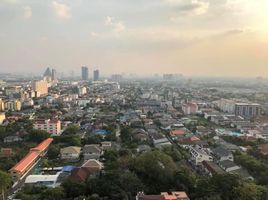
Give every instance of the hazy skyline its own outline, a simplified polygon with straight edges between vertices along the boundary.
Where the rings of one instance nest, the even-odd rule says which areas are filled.
[[[74,0],[0,0],[0,10],[1,14],[0,23],[0,49],[1,53],[0,66],[1,72],[43,73],[46,67],[52,67],[67,73],[72,70],[80,72],[81,66],[85,65],[92,69],[99,68],[101,73],[110,74],[123,72],[141,74],[168,73],[180,73],[190,76],[260,76],[268,77],[268,0],[250,0]]]

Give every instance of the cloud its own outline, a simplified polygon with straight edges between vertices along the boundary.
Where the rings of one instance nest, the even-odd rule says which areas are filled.
[[[198,0],[164,0],[166,3],[173,7],[177,13],[177,14],[190,15],[201,15],[206,14],[210,6],[210,4],[208,1]]]
[[[18,2],[18,0],[3,0],[4,3],[15,4],[19,3]]]
[[[125,25],[121,22],[116,22],[113,17],[107,16],[105,20],[105,25],[112,27],[113,31],[119,33],[117,32],[122,32],[126,29]]]
[[[59,18],[66,19],[71,18],[71,8],[67,5],[62,3],[56,2],[58,1],[53,1],[52,3],[52,7],[54,11]]]
[[[98,34],[100,33],[92,32],[90,34],[91,37],[98,37],[100,35]]]
[[[24,14],[23,15],[24,19],[30,19],[32,16],[32,10],[30,6],[26,6],[22,9],[24,10]]]

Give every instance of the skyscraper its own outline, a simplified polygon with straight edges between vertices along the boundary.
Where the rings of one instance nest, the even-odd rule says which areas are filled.
[[[94,70],[93,75],[93,79],[94,81],[98,81],[99,79],[99,70]]]
[[[52,74],[52,73],[49,67],[48,67],[44,73],[43,76],[43,80],[48,81],[46,82],[51,82]]]
[[[52,81],[57,81],[57,79],[56,70],[54,69],[52,69],[52,73],[51,77]]]
[[[82,80],[83,80],[87,81],[89,77],[88,72],[88,67],[84,66],[82,66],[81,71],[82,76]]]

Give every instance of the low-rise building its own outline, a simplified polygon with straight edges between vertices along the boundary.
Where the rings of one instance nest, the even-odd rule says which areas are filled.
[[[0,113],[0,125],[3,123],[6,118],[5,115],[5,113],[1,112]]]
[[[204,149],[199,146],[194,146],[196,147],[189,147],[189,151],[191,155],[191,161],[196,165],[200,165],[201,162],[206,161],[213,161],[213,157],[207,153]]]
[[[101,145],[96,144],[93,144],[89,145],[85,145],[83,148],[83,154],[84,160],[96,159],[98,160],[102,154],[103,152],[100,146]]]
[[[228,160],[232,161],[234,160],[232,152],[225,148],[221,146],[217,147],[213,149],[212,148],[212,152],[214,156],[216,161],[221,161]]]
[[[74,146],[71,146],[63,148],[60,150],[61,158],[61,159],[71,161],[75,161],[79,160],[80,153],[81,151],[81,147]]]
[[[188,196],[185,192],[181,191],[175,191],[177,192],[173,192],[170,194],[166,192],[164,192],[159,195],[146,195],[142,192],[138,193],[136,197],[136,200],[190,200]]]
[[[4,143],[8,143],[19,142],[23,140],[23,139],[18,136],[14,135],[16,136],[8,136],[4,138]]]
[[[221,161],[220,160],[219,165],[224,171],[229,172],[242,168],[240,167],[233,162],[229,160],[223,160],[225,161]]]
[[[26,173],[38,162],[39,158],[45,155],[49,147],[53,140],[52,138],[48,138],[39,144],[35,147],[31,149],[27,155],[22,159],[14,166],[9,170],[11,174],[12,178],[13,181],[17,181],[19,179]]]
[[[61,184],[57,183],[57,181],[59,176],[58,174],[56,175],[31,175],[27,176],[27,178],[25,180],[25,185],[44,186],[47,187],[54,188],[60,185]]]
[[[11,148],[1,148],[0,157],[11,157],[13,154],[13,152]]]
[[[61,133],[61,121],[56,119],[36,119],[33,124],[35,129],[42,130],[54,135],[60,135]]]

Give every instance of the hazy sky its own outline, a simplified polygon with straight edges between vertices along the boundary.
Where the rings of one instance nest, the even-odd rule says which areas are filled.
[[[0,72],[25,72],[42,73],[47,66],[54,67],[59,71],[64,71],[68,73],[72,70],[79,74],[81,65],[87,65],[90,69],[99,68],[101,72],[107,74],[124,72],[141,74],[168,73],[182,73],[186,75],[225,76],[268,76],[268,0],[0,0]]]

